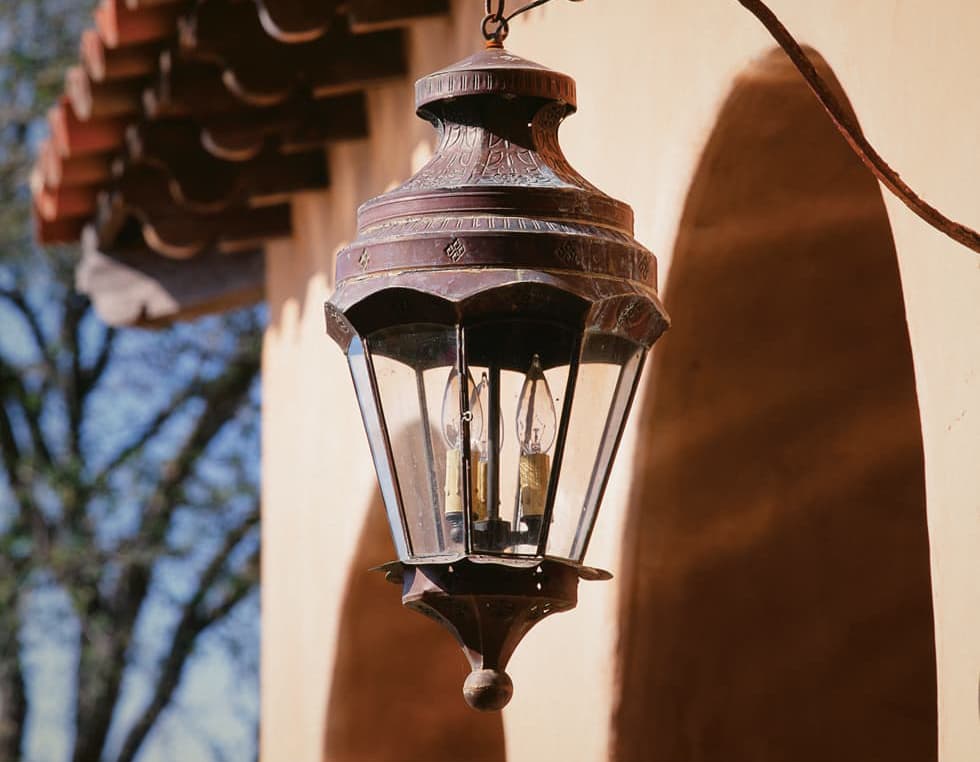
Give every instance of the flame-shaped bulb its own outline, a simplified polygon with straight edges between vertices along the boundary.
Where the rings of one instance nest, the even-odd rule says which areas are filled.
[[[443,397],[442,414],[442,432],[448,448],[458,450],[462,448],[461,435],[462,428],[461,421],[459,375],[457,369],[453,368],[448,377]],[[471,375],[467,370],[469,397],[469,409],[468,413],[470,442],[475,445],[484,439],[484,401]]]
[[[451,526],[451,539],[455,542],[461,541],[463,532],[462,516],[464,508],[463,491],[463,455],[461,401],[460,392],[460,375],[454,367],[448,377],[443,397],[442,416],[442,433],[447,445],[444,493],[445,500],[444,509]],[[485,413],[483,396],[474,382],[471,374],[467,370],[468,405],[469,409],[465,414],[469,424],[469,440],[467,444],[471,453],[483,441]],[[472,492],[471,507],[478,519],[486,515],[486,471],[484,462],[484,469],[476,468],[471,477]]]
[[[519,399],[517,419],[517,430],[521,453],[519,464],[519,509],[521,517],[533,535],[537,535],[546,506],[550,468],[550,457],[548,453],[555,441],[557,421],[552,393],[541,365],[539,356],[535,354],[526,375]]]
[[[527,455],[549,452],[554,442],[557,428],[557,418],[551,390],[541,366],[539,356],[535,354],[526,375],[519,399],[517,419],[517,430],[522,454]]]

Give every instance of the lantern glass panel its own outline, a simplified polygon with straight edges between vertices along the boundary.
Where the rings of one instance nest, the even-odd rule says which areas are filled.
[[[433,556],[463,551],[462,537],[446,517],[456,508],[462,511],[463,464],[459,455],[460,419],[459,406],[449,403],[449,418],[444,415],[447,397],[451,400],[453,387],[459,392],[457,327],[431,324],[410,324],[388,328],[372,333],[367,340],[380,402],[380,411],[387,428],[390,456],[394,469],[401,512],[409,538],[411,555],[415,557]]]
[[[639,377],[645,352],[643,348],[625,339],[607,334],[590,333],[584,338],[567,434],[567,440],[556,495],[552,522],[548,533],[547,555],[581,562],[585,554],[592,529]]]
[[[479,435],[473,439],[471,466],[471,496],[470,547],[476,553],[538,556],[549,490],[556,473],[556,455],[560,445],[560,427],[569,373],[576,347],[576,334],[563,326],[544,322],[504,321],[465,328],[465,355],[477,391],[472,409],[481,409]]]
[[[369,444],[386,510],[395,548],[399,559],[405,559],[409,557],[408,541],[399,508],[396,483],[387,445],[384,427],[379,411],[366,355],[361,340],[355,335],[348,349],[348,361]]]

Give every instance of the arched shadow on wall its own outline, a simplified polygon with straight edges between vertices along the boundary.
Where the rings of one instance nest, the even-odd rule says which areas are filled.
[[[738,78],[707,144],[687,199],[665,296],[675,326],[657,347],[641,415],[642,429],[622,569],[620,697],[614,720],[616,760],[915,761],[936,759],[936,680],[921,435],[910,348],[894,244],[880,190],[831,125],[783,53],[776,51],[751,66]]]
[[[336,659],[325,726],[325,759],[329,762],[380,762],[389,760],[401,762],[496,762],[506,759],[501,714],[480,714],[466,706],[460,687],[469,670],[462,652],[451,636],[437,624],[401,606],[400,587],[385,581],[383,574],[366,570],[395,558],[380,494],[368,509],[349,578],[338,631]]]

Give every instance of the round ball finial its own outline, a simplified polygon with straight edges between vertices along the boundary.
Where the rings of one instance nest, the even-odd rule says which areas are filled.
[[[504,672],[491,669],[473,670],[466,678],[463,688],[463,695],[470,707],[482,711],[498,711],[508,704],[513,694],[513,684],[511,678]]]

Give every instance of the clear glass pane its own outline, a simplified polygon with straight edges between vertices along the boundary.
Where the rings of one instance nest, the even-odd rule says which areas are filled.
[[[377,474],[398,559],[406,559],[410,556],[405,530],[400,512],[396,486],[389,457],[385,433],[380,419],[368,366],[362,343],[359,338],[355,336],[348,350],[348,362]]]
[[[450,405],[448,419],[444,407],[447,388],[459,383],[454,373],[457,360],[456,328],[452,326],[414,324],[389,328],[373,333],[367,341],[379,393],[381,412],[388,430],[391,454],[400,494],[402,512],[409,537],[413,556],[428,556],[462,551],[462,534],[453,518],[462,514],[462,464],[457,443],[460,428],[458,409]]]
[[[558,430],[575,339],[574,334],[563,327],[543,323],[503,322],[466,328],[466,357],[477,393],[472,409],[482,409],[481,436],[472,442],[472,506],[471,547],[474,553],[537,555],[558,440]]]
[[[584,556],[592,528],[635,389],[645,352],[644,348],[618,337],[600,334],[587,334],[584,340],[552,521],[548,537],[547,554],[580,562]]]

